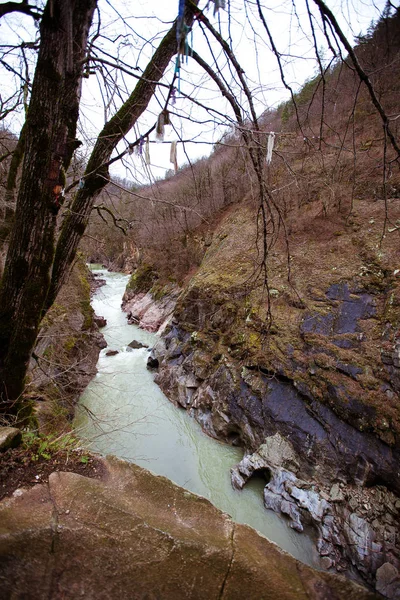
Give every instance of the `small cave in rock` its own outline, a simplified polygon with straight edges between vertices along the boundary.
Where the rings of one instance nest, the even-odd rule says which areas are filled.
[[[254,470],[249,480],[262,480],[266,483],[269,483],[271,479],[271,473],[269,469],[267,468],[262,468]]]
[[[228,432],[226,438],[228,443],[233,446],[241,446],[241,439],[239,431],[233,430]]]
[[[386,489],[390,489],[390,486],[389,486],[387,481],[386,481],[378,475],[374,473],[370,473],[367,480],[365,482],[364,487],[367,488],[371,488],[380,486],[381,487],[385,487]]]

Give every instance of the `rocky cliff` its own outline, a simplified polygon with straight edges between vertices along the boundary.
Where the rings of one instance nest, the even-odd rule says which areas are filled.
[[[37,342],[30,365],[29,382],[26,391],[26,396],[31,399],[34,413],[38,420],[41,430],[45,432],[60,432],[73,420],[75,403],[96,372],[96,365],[100,349],[105,346],[104,337],[100,334],[94,318],[94,312],[90,304],[91,290],[91,275],[81,257],[75,265],[69,279],[59,294],[54,304],[42,322]]]
[[[275,245],[268,258],[268,281],[257,279],[257,254],[256,213],[250,202],[229,208],[218,226],[201,265],[180,297],[172,320],[154,354],[160,365],[156,380],[171,400],[189,410],[211,436],[245,447],[245,457],[232,474],[233,484],[240,489],[253,474],[261,471],[267,476],[264,499],[266,507],[282,513],[297,531],[311,524],[318,531],[318,546],[326,568],[346,572],[375,585],[377,569],[389,562],[399,583],[400,447],[400,339],[399,335],[400,299],[399,242],[395,232],[382,238],[383,215],[380,203],[361,199],[355,203],[351,217],[334,214],[327,218],[312,212],[312,207],[290,222],[290,251],[283,241]],[[391,214],[400,218],[400,199],[389,199]],[[396,590],[391,597],[400,595],[398,582]]]

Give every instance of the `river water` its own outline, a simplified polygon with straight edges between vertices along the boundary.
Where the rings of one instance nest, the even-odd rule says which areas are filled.
[[[243,454],[241,450],[219,442],[205,435],[196,421],[185,410],[174,407],[154,382],[152,374],[145,368],[149,351],[145,348],[133,350],[126,347],[134,339],[150,347],[155,344],[158,336],[127,324],[126,316],[120,309],[122,296],[129,277],[118,273],[110,273],[104,270],[92,269],[106,280],[106,285],[98,289],[94,295],[92,305],[96,313],[107,318],[107,325],[101,330],[109,346],[101,351],[97,367],[98,372],[83,394],[79,403],[75,422],[79,435],[91,449],[104,455],[112,454],[146,468],[159,475],[165,476],[184,488],[208,498],[214,505],[230,515],[236,522],[248,524],[301,561],[315,566],[319,564],[313,542],[304,534],[300,534],[291,529],[284,520],[274,513],[265,509],[262,502],[264,482],[260,480],[251,480],[242,491],[233,490],[230,481],[230,468],[241,460]],[[118,350],[118,354],[107,357],[106,352],[111,349]]]

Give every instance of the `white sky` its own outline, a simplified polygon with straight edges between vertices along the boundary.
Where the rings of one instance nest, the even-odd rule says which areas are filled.
[[[127,0],[99,0],[102,37],[96,41],[97,45],[110,54],[109,61],[114,62],[118,59],[133,67],[138,66],[143,69],[162,36],[169,28],[177,14],[179,0],[138,0],[134,2]],[[246,74],[258,113],[274,106],[289,96],[281,83],[276,60],[269,47],[267,36],[258,19],[255,2],[239,0],[226,0],[230,7],[230,27],[228,31],[228,11],[222,11],[214,17],[211,9],[205,14],[226,39],[230,31],[233,49]],[[306,13],[305,0],[296,0],[296,12],[291,0],[263,0],[264,12],[279,51],[283,54],[287,82],[296,90],[309,77],[316,73],[317,63],[311,42],[310,28]],[[209,154],[213,145],[228,128],[218,116],[202,110],[187,99],[178,96],[177,104],[171,108],[176,115],[172,116],[173,127],[167,127],[165,141],[192,139],[193,143],[178,144],[178,164]],[[80,139],[84,139],[88,153],[104,123],[132,90],[135,80],[128,75],[118,75],[120,94],[111,86],[107,91],[100,91],[101,76],[97,73],[84,81],[82,106]],[[385,4],[384,0],[355,0],[346,2],[331,0],[328,3],[349,39],[366,30],[372,21],[377,19]],[[144,166],[142,157],[133,155],[123,164],[114,165],[112,174],[142,182],[155,177],[162,177],[171,166],[169,162],[170,144],[150,143],[151,167]],[[199,68],[191,58],[182,70],[181,90],[210,108],[232,115],[214,84]],[[0,20],[0,43],[9,43],[17,38],[28,40],[35,36],[32,20],[25,16],[15,15]],[[119,147],[119,151],[154,124],[165,98],[165,88],[160,88],[138,126]],[[199,27],[196,22],[193,31],[193,47],[211,65],[214,59]],[[212,42],[213,51],[222,72],[238,100],[243,102],[239,89],[229,71],[220,49]],[[3,69],[0,73],[0,88],[3,99],[18,82],[16,77]],[[5,124],[17,133],[23,117],[13,115]],[[171,81],[173,70],[172,64],[164,78],[165,84]],[[323,39],[315,23],[319,45],[323,46]],[[21,62],[16,57],[14,67],[19,71]],[[104,107],[104,97],[109,105],[108,111]],[[207,3],[203,0],[200,5],[203,9]]]

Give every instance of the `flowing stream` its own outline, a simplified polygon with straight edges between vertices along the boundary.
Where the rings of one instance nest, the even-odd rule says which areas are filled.
[[[239,449],[219,442],[205,435],[196,421],[185,410],[174,407],[154,382],[152,374],[145,368],[149,350],[145,348],[133,350],[127,346],[134,339],[151,347],[157,339],[156,335],[127,324],[126,316],[120,307],[128,276],[93,268],[107,283],[94,294],[92,305],[96,313],[107,318],[107,325],[101,330],[109,346],[101,351],[97,367],[98,372],[83,394],[79,403],[75,423],[79,435],[91,449],[104,455],[112,454],[146,468],[159,475],[165,476],[184,488],[208,498],[213,504],[230,515],[236,522],[248,524],[301,561],[318,567],[319,561],[311,539],[292,530],[282,518],[263,507],[263,489],[265,482],[261,480],[251,480],[242,491],[233,490],[230,481],[230,468],[242,459],[243,452]],[[118,350],[118,355],[105,356],[110,349]]]

